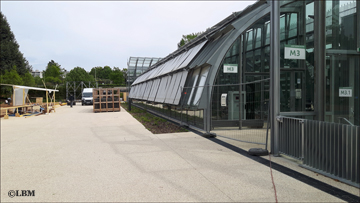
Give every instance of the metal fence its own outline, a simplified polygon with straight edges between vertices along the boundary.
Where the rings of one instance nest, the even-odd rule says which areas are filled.
[[[265,79],[263,80],[258,80],[253,82],[231,85],[213,85],[212,108],[212,132],[220,136],[231,139],[244,142],[266,145],[266,135],[268,124],[270,124],[268,120],[269,110],[269,79]]]
[[[304,153],[303,145],[304,147],[304,119],[293,118],[287,117],[278,117],[279,125],[279,153],[288,155],[289,156],[296,159],[301,160],[302,160],[304,156],[303,151]]]
[[[354,126],[343,124],[293,118],[283,117],[278,117],[279,125],[280,153],[288,155],[303,161],[302,167],[306,168],[357,187],[360,187],[360,178],[359,174],[360,168],[360,126]]]
[[[239,84],[225,85],[183,87],[178,91],[182,92],[183,97],[179,98],[174,98],[179,100],[179,105],[159,104],[161,103],[137,100],[132,100],[134,105],[187,126],[194,127],[202,131],[210,132],[223,137],[245,142],[261,144],[266,145],[266,134],[268,125],[269,83],[269,79],[265,79],[252,82]],[[204,108],[199,108],[199,103],[203,92],[212,92],[212,99]],[[211,119],[206,120],[206,115],[210,115]]]
[[[201,130],[205,129],[204,128],[204,110],[200,109],[193,109],[193,110],[164,104],[160,104],[150,103],[143,101],[133,101],[132,105],[136,106],[153,113],[157,114],[180,124],[189,125],[189,126],[193,126]]]

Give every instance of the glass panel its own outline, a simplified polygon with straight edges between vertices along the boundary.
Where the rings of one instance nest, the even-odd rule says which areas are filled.
[[[147,81],[146,83],[146,87],[143,98],[145,100],[147,100],[150,94],[152,87],[153,81]]]
[[[282,72],[280,75],[280,112],[289,112],[291,107],[290,96],[291,89],[290,88],[291,78],[291,73],[289,72]]]
[[[173,75],[172,75],[170,84],[166,93],[166,97],[165,102],[166,103],[172,104],[174,100],[174,99],[175,98],[171,97],[171,93],[174,91],[175,85],[178,75],[179,74],[175,74]]]
[[[186,80],[187,78],[188,73],[187,71],[183,71],[181,76],[181,80],[179,84],[179,87],[176,94],[173,104],[178,105],[180,101],[181,93],[184,91],[182,91]]]
[[[165,99],[165,91],[167,84],[168,77],[163,77],[159,80],[161,80],[159,87],[159,89],[155,99],[156,102],[160,102],[162,103]]]
[[[147,100],[152,101],[154,101],[155,98],[159,87],[160,81],[160,79],[156,79],[154,82],[153,87],[152,86],[150,94]]]
[[[271,44],[270,43],[270,22],[268,22],[265,24],[266,30],[266,36],[265,45]]]
[[[284,40],[285,38],[286,29],[285,26],[285,15],[281,15],[280,18],[280,40]]]
[[[193,105],[198,105],[199,100],[203,91],[206,79],[208,74],[209,68],[210,67],[204,67],[202,71],[201,71],[198,87],[196,91],[196,95],[195,93],[194,98]]]
[[[287,37],[291,38],[289,37],[293,37],[297,36],[297,25],[298,21],[297,17],[297,13],[291,13],[290,18],[289,32],[289,36]]]
[[[180,88],[180,84],[183,73],[184,72],[180,72],[173,75],[177,78],[176,79],[173,85],[174,85],[174,87],[172,91],[167,95],[167,98],[171,99],[170,100],[169,104],[174,104],[176,95]]]
[[[246,50],[252,50],[253,48],[253,31],[252,29],[246,33],[247,37],[246,35],[247,39],[247,43]]]
[[[200,68],[196,68],[198,69],[195,69],[191,77],[190,84],[189,82],[189,87],[191,87],[191,90],[187,90],[191,92],[190,93],[187,103],[187,105],[190,105],[191,100],[193,93],[194,95],[194,90],[195,86],[196,86],[200,71]]]
[[[360,56],[356,51],[359,35],[358,30],[360,25],[357,21],[357,10],[359,5],[358,1],[338,1],[335,0],[331,1],[326,1],[326,7],[327,11],[326,16],[326,50],[327,48],[325,79],[326,83],[326,120],[332,122],[347,124],[351,123],[360,126],[360,105],[359,101],[360,91],[360,85],[359,81],[360,75],[359,71],[360,63]]]
[[[246,55],[246,65],[245,63],[246,70],[245,68],[246,72],[253,72],[254,70],[254,62],[253,51],[249,51],[251,52],[247,52]]]
[[[132,69],[128,70],[129,77],[130,76],[135,76],[135,69]]]
[[[255,29],[257,30],[256,35],[255,49],[256,48],[257,48],[261,46],[262,33],[262,29],[260,28]]]
[[[140,76],[142,74],[142,70],[141,69],[137,69],[136,72],[136,77]]]
[[[177,68],[176,66],[172,71],[174,71],[188,66],[190,62],[196,55],[205,44],[207,42],[205,41],[200,44],[194,47],[190,50],[188,51],[184,57],[184,61],[180,64],[179,63]]]
[[[266,46],[264,49],[264,72],[269,72],[270,66],[270,46]]]
[[[254,83],[245,85],[246,97],[245,112],[246,110],[246,120],[255,119],[261,119],[263,115],[262,110],[262,103],[265,101],[261,98],[263,97],[263,93],[264,91],[262,90],[263,82],[258,82],[260,83]],[[262,78],[262,76],[246,76],[245,81],[247,82],[251,82],[255,81],[263,79]]]
[[[357,22],[356,5],[356,1],[337,1],[326,1],[327,6],[326,21],[326,25],[327,35],[326,40],[327,44],[327,48],[340,50],[356,50],[357,42],[356,36],[358,36],[357,29],[356,29],[359,23]]]
[[[254,64],[254,71],[257,72],[262,72],[261,65],[262,61],[261,60],[261,49],[256,49],[254,53],[255,53]]]

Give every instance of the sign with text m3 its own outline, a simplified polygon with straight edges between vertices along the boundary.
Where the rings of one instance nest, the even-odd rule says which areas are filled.
[[[285,45],[284,52],[284,59],[299,59],[304,60],[306,59],[306,55],[305,46],[303,45]]]

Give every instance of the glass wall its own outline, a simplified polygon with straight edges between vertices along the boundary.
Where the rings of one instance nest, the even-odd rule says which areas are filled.
[[[213,88],[212,103],[212,120],[229,120],[229,110],[228,106],[222,105],[221,102],[221,98],[222,94],[227,94],[237,92],[239,91],[240,75],[242,71],[240,69],[241,66],[239,58],[240,44],[240,36],[227,52],[221,64],[217,71],[218,71]],[[226,65],[230,65],[234,67],[233,71],[227,71]]]
[[[360,33],[357,33],[358,27],[360,22],[357,22],[359,13],[357,13],[359,2],[353,1],[332,0],[326,2],[326,66],[325,73],[326,89],[325,93],[326,97],[326,121],[345,123],[350,123],[356,125],[360,125],[360,115],[359,111],[360,105],[359,101],[360,91],[360,77],[359,73],[360,63],[360,54],[356,50]]]
[[[135,80],[135,79],[143,73],[160,60],[160,58],[156,58],[138,57],[130,57],[129,61],[128,62],[127,82],[128,88]]]

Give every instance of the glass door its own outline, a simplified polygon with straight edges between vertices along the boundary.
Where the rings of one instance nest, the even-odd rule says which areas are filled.
[[[354,54],[340,54],[343,52],[339,50],[337,54],[335,50],[331,50],[332,53],[328,53],[326,61],[327,62],[325,75],[326,79],[326,121],[347,124],[360,125],[360,117],[359,113],[360,103],[359,104],[360,81],[359,83],[360,77],[359,71],[360,63],[360,55]]]
[[[286,71],[288,72],[283,71],[281,74],[280,81],[280,111],[283,112],[287,112],[304,111],[305,109],[305,103],[304,90],[303,92],[304,86],[304,71]]]

